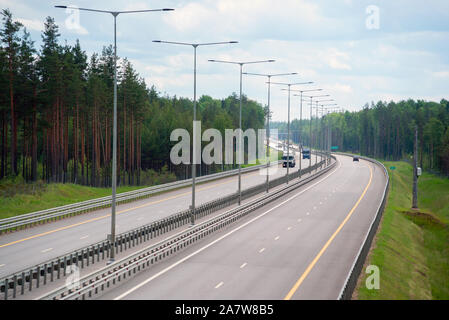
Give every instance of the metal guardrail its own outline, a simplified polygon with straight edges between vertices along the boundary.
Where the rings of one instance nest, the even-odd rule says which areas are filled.
[[[116,262],[86,276],[79,280],[79,285],[74,288],[69,288],[65,286],[55,290],[50,293],[43,296],[39,299],[50,300],[84,299],[100,292],[144,269],[202,239],[212,233],[225,227],[243,217],[247,215],[251,212],[285,195],[300,186],[322,175],[335,166],[336,162],[333,163],[317,173],[305,179],[291,184],[283,189],[272,192],[239,207],[228,211],[204,222],[199,224],[188,230],[181,232],[153,245],[147,247]],[[295,175],[299,176],[298,171]]]
[[[0,219],[0,234],[5,231],[23,228],[34,225],[56,220],[75,215],[102,208],[110,207],[112,202],[112,196],[107,196],[90,200],[39,211],[3,219]],[[157,193],[173,190],[174,189],[191,185],[193,179],[187,179],[150,187],[117,194],[116,203],[124,203],[148,197]],[[198,183],[206,182],[238,174],[238,169],[234,169],[196,178]],[[243,173],[258,170],[267,166],[264,164],[241,169]],[[277,165],[279,161],[273,163],[273,165]]]
[[[75,264],[80,268],[83,268],[100,261],[109,258],[111,248],[111,244],[107,239],[73,251],[67,254],[47,261],[38,265],[33,266],[0,279],[0,292],[5,300],[9,297],[16,298],[17,295],[23,295],[28,291],[32,291],[33,287],[39,288],[40,285],[45,285],[66,276],[68,267]],[[182,226],[190,223],[191,209],[188,209],[151,223],[117,235],[115,245],[115,252],[119,253]],[[216,211],[229,206],[238,202],[238,192],[206,203],[196,208],[196,218],[202,218]],[[262,183],[242,191],[242,199],[245,200],[259,193],[266,191],[266,183]],[[289,175],[289,181],[311,172],[325,165],[326,159],[310,167],[294,172]],[[287,176],[283,176],[269,181],[269,189],[274,188],[286,182]]]
[[[389,187],[389,177],[388,172],[384,165],[377,160],[362,156],[358,156],[359,158],[373,163],[383,168],[387,181],[383,193],[381,202],[371,223],[363,242],[353,263],[350,271],[340,292],[338,300],[350,300],[355,289],[356,288],[358,279],[361,273],[373,239],[377,231],[386,204]],[[344,153],[334,153],[351,157],[355,155]]]

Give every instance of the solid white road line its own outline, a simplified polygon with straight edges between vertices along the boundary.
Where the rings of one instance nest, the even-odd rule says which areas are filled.
[[[125,297],[131,293],[144,286],[148,283],[169,271],[192,257],[212,246],[218,242],[224,239],[255,221],[261,218],[276,209],[282,206],[286,203],[290,201],[319,184],[326,179],[335,173],[341,166],[341,162],[338,162],[339,164],[338,168],[331,172],[321,179],[317,181],[308,187],[299,192],[275,206],[271,208],[250,220],[225,234],[192,253],[169,266],[154,275],[139,283],[139,284],[113,299],[115,300],[119,300]]]

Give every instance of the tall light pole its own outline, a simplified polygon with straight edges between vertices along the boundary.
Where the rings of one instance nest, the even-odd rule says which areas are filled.
[[[327,97],[330,95],[326,94],[328,95],[318,95],[306,96],[304,97],[310,98],[310,124],[309,128],[310,130],[309,132],[310,148],[309,167],[311,167],[312,149],[312,113],[313,105],[312,101],[314,98],[323,97]]]
[[[244,72],[243,74],[247,75],[262,76],[266,76],[268,81],[267,80],[268,88],[268,105],[266,130],[267,144],[266,157],[267,155],[267,165],[266,186],[266,192],[269,192],[269,177],[270,157],[269,143],[270,135],[270,129],[269,125],[270,117],[270,95],[271,81],[271,77],[279,76],[296,75],[298,74],[296,72],[290,73],[267,74],[251,73],[250,73]]]
[[[110,240],[111,244],[109,264],[115,260],[115,250],[116,208],[116,188],[117,148],[117,52],[116,29],[116,19],[119,14],[140,13],[146,12],[173,11],[174,9],[167,8],[159,9],[125,11],[112,11],[82,8],[67,6],[55,6],[56,8],[65,9],[72,9],[77,10],[111,14],[114,19],[114,86],[113,109],[113,144],[112,179],[112,192],[111,215],[111,229]]]
[[[239,147],[238,179],[238,193],[239,195],[238,200],[238,204],[241,205],[241,163],[243,158],[242,151],[242,139],[241,141],[242,135],[242,83],[243,65],[250,64],[262,63],[275,62],[273,59],[256,61],[241,62],[233,61],[227,61],[221,60],[209,59],[208,61],[210,62],[223,63],[239,65],[240,67],[240,99],[239,122]]]
[[[281,83],[275,82],[272,84],[283,85],[288,87],[287,92],[288,90],[288,110],[287,137],[287,177],[286,182],[288,185],[289,181],[289,177],[290,157],[289,159],[290,153],[290,100],[291,86],[299,85],[312,84],[313,82],[292,83]]]
[[[192,193],[191,216],[191,225],[193,226],[195,222],[196,207],[195,202],[196,171],[196,166],[198,158],[201,159],[201,146],[196,146],[197,142],[196,121],[196,108],[197,102],[196,93],[197,57],[197,47],[202,46],[220,45],[229,44],[234,44],[239,42],[237,41],[218,42],[202,43],[195,43],[177,42],[157,40],[152,41],[156,43],[161,43],[177,45],[192,46],[194,50],[194,95],[193,118],[193,124],[192,128],[193,138],[193,144],[192,167]]]
[[[319,119],[318,114],[319,110],[319,106],[318,104],[323,102],[334,101],[334,99],[329,99],[325,100],[316,100],[316,112],[317,130],[316,145],[318,149],[320,146],[320,138],[318,126]],[[315,153],[315,160],[316,160],[315,164],[317,164],[317,153]],[[316,167],[316,172],[318,169],[318,167]],[[320,156],[321,159],[324,157]],[[327,96],[329,96],[328,94]]]
[[[294,89],[291,91],[300,92],[300,95],[294,94],[294,96],[300,96],[300,114],[299,131],[299,135],[298,139],[299,143],[299,164],[298,173],[299,178],[301,178],[302,162],[302,150],[301,137],[302,139],[301,132],[302,112],[303,93],[306,92],[320,91],[324,89],[314,89],[300,90]]]
[[[325,108],[322,110],[326,111],[326,115],[325,115],[327,122],[326,120],[327,126],[327,134],[326,145],[327,161],[327,165],[331,164],[330,163],[331,151],[331,141],[332,143],[331,134],[331,120],[329,117],[330,110],[331,111],[337,110],[335,109],[338,108],[336,103],[332,104],[322,105],[321,106]]]
[[[413,189],[412,206],[413,210],[418,208],[418,128],[419,127],[415,126],[414,148],[413,162],[414,166],[413,171]]]

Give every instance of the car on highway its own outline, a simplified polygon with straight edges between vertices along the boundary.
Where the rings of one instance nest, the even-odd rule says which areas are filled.
[[[310,159],[310,149],[306,148],[303,148],[302,153],[302,159]]]
[[[354,156],[353,159],[353,163],[355,161],[359,162],[359,157],[358,156]]]
[[[283,156],[282,158],[283,162],[283,167],[287,167],[288,164],[290,168],[291,167],[295,167],[296,164],[294,156],[290,155],[289,157],[288,155],[288,159],[287,161],[287,156]]]

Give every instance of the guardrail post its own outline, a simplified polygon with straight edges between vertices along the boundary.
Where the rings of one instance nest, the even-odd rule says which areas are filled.
[[[7,300],[8,294],[8,289],[9,285],[8,278],[5,278],[4,283],[5,290],[4,291],[4,300]]]
[[[29,289],[30,293],[32,291],[33,275],[33,271],[31,268],[29,271]]]
[[[37,266],[37,277],[36,288],[39,288],[40,278],[40,266]]]
[[[13,298],[16,298],[17,281],[17,275],[14,275],[13,282]]]
[[[25,279],[26,280],[25,272],[22,272],[21,281],[21,295],[24,295],[25,281],[26,283]]]

